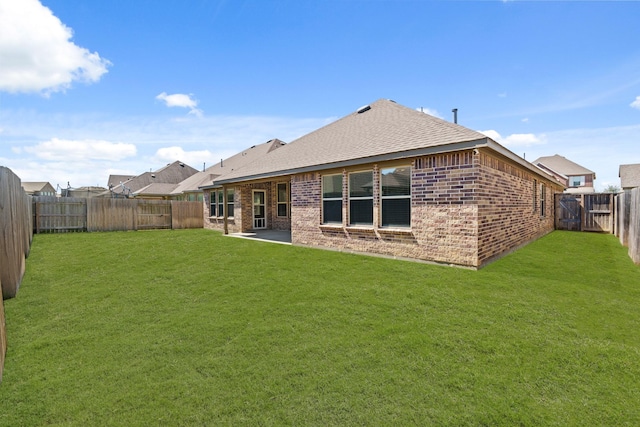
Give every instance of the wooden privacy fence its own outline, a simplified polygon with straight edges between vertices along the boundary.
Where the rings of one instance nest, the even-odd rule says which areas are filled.
[[[635,264],[640,264],[640,187],[635,189],[618,194],[616,200],[616,224],[615,235],[619,238],[622,245],[627,246],[629,255]]]
[[[133,199],[99,198],[79,198],[33,197],[34,232],[38,233],[115,231],[143,230],[148,229],[170,229],[203,228],[203,202]]]
[[[614,204],[615,194],[608,193],[571,194],[563,193],[555,195],[555,228],[561,230],[581,231],[614,232]]]
[[[0,286],[2,290],[2,299],[0,299],[0,382],[2,378],[7,343],[6,338],[6,330],[3,300],[15,297],[25,271],[26,256],[28,256],[32,239],[31,208],[30,197],[23,191],[21,181],[12,171],[5,167],[0,167]]]

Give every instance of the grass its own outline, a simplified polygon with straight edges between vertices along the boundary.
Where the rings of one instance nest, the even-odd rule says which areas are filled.
[[[229,238],[204,230],[36,235],[18,297],[5,302],[9,347],[0,394],[0,425],[465,425],[640,425],[640,271],[612,235],[555,232],[479,271],[451,268]]]

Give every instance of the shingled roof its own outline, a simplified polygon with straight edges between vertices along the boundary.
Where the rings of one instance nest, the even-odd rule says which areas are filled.
[[[413,156],[437,147],[439,152],[443,146],[467,143],[469,148],[488,139],[485,135],[398,104],[393,101],[381,99],[302,137],[271,153],[262,161],[252,163],[220,178],[216,179],[216,183],[236,182],[247,179],[254,179],[313,170],[319,170],[380,160]]]
[[[626,165],[620,165],[619,170],[619,176],[621,180],[621,185],[623,189],[629,189],[637,187],[640,187],[640,164],[628,164]]]
[[[261,159],[267,154],[278,148],[285,146],[284,142],[276,138],[261,144],[254,145],[234,155],[215,164],[185,181],[172,193],[177,194],[192,191],[200,191],[204,189],[214,187],[213,183],[214,179],[221,177],[257,160]]]
[[[176,161],[161,168],[154,172],[146,172],[128,180],[120,184],[115,185],[100,195],[103,197],[110,197],[112,193],[129,195],[153,183],[178,184],[199,171],[180,161]]]
[[[569,160],[557,154],[552,156],[547,156],[536,159],[533,163],[539,166],[552,171],[565,177],[585,175],[594,175],[595,180],[595,172],[592,171]]]

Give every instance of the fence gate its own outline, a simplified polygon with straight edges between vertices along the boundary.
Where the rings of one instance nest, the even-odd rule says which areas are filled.
[[[581,197],[579,195],[565,194],[556,194],[556,204],[555,202],[556,215],[555,228],[560,230],[581,231],[582,217]]]
[[[136,220],[137,218],[137,229],[141,230],[146,229],[171,229],[172,224],[171,219],[171,202],[163,201],[146,200],[138,202]]]
[[[583,231],[594,231],[613,232],[613,203],[614,195],[611,193],[596,193],[592,194],[587,194],[583,195],[584,199],[585,218],[583,226]]]
[[[611,193],[589,193],[587,194],[557,194],[555,200],[556,217],[555,226],[558,230],[613,232],[613,203],[614,195]]]

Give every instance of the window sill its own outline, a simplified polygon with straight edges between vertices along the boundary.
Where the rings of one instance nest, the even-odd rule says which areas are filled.
[[[345,228],[341,225],[343,224],[321,224],[320,227],[321,229],[336,230],[342,230]]]
[[[401,234],[412,235],[413,233],[412,229],[409,227],[385,227],[383,228],[378,228],[377,231],[382,234],[386,233],[389,234]]]
[[[369,227],[358,227],[350,225],[343,228],[350,233],[375,233],[376,229],[372,227],[374,226],[373,225]]]

